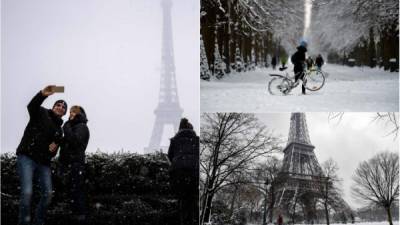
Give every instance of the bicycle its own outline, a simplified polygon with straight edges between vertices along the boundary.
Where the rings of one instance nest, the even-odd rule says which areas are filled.
[[[285,95],[289,94],[291,90],[298,86],[299,82],[294,82],[294,75],[292,78],[286,70],[286,75],[274,74],[270,74],[271,77],[273,77],[270,81],[268,85],[268,90],[270,94],[275,95]],[[310,91],[317,91],[321,89],[325,83],[325,77],[324,73],[320,70],[316,69],[307,70],[303,71],[304,75],[302,81],[306,89]],[[287,67],[279,68],[280,71],[283,71],[287,69]]]

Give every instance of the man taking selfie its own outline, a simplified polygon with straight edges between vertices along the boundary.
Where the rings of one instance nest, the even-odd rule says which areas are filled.
[[[39,183],[41,196],[35,212],[34,224],[39,225],[44,224],[47,208],[51,200],[52,187],[50,163],[52,158],[57,154],[58,144],[62,137],[62,131],[61,126],[63,122],[62,117],[66,114],[67,104],[64,100],[57,100],[54,104],[52,109],[47,109],[41,106],[45,99],[57,91],[56,85],[46,87],[34,96],[27,107],[29,114],[29,121],[26,127],[21,141],[16,151],[17,157],[17,170],[19,177],[21,187],[21,191],[19,207],[19,224],[24,225],[31,223],[31,200],[33,192],[33,177],[37,178]]]

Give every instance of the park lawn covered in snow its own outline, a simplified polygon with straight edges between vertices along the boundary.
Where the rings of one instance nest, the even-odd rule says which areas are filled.
[[[388,225],[390,224],[386,221],[382,221],[384,222],[357,222],[353,224],[357,225]],[[393,221],[393,225],[399,225],[399,221]],[[343,223],[331,223],[331,225],[343,225]],[[259,225],[257,224],[246,224],[249,225]],[[323,224],[313,224],[316,225],[325,225]],[[352,223],[348,223],[346,224],[351,225]],[[305,225],[303,224],[297,224],[300,225]]]
[[[399,74],[396,72],[388,72],[377,68],[361,67],[352,67],[330,64],[323,65],[323,71],[329,73],[324,87],[320,90],[315,92],[307,91],[307,95],[301,95],[301,85],[294,89],[287,96],[273,96],[267,90],[270,79],[269,73],[284,74],[278,70],[274,71],[270,68],[241,73],[233,73],[220,80],[205,81],[201,80],[201,112],[284,112],[307,111],[368,111],[372,112],[381,111],[398,111],[399,103]],[[288,71],[292,74],[293,68],[289,67]]]

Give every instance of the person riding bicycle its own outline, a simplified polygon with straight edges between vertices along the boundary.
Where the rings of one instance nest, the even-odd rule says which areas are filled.
[[[302,80],[305,74],[304,73],[304,69],[306,58],[307,46],[307,42],[303,40],[304,41],[301,41],[299,47],[298,45],[297,50],[291,57],[291,61],[294,65],[295,80],[295,84],[297,87],[298,83],[299,78],[300,79]],[[305,84],[303,82],[302,85],[302,94],[306,94]]]

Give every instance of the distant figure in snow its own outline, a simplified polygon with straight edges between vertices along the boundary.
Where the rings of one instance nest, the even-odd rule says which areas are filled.
[[[323,58],[321,54],[319,54],[316,58],[315,62],[318,69],[321,70],[322,66],[324,63],[324,62]]]
[[[277,220],[277,224],[279,225],[283,225],[283,219],[281,215],[279,215]]]
[[[16,151],[17,157],[17,170],[19,177],[21,189],[19,208],[19,213],[18,224],[23,225],[31,224],[31,202],[33,191],[33,178],[36,177],[39,179],[39,183],[41,195],[39,203],[37,205],[36,213],[34,219],[34,224],[39,225],[45,224],[45,219],[47,208],[51,201],[52,195],[52,185],[50,164],[53,157],[57,154],[58,144],[62,137],[62,131],[61,126],[63,122],[62,117],[66,114],[67,104],[64,100],[57,100],[51,109],[47,109],[41,106],[45,99],[49,96],[55,93],[54,86],[50,85],[37,93],[29,103],[27,107],[29,115],[29,121],[26,127],[21,141]]]
[[[60,154],[59,159],[60,165],[60,174],[65,182],[65,186],[71,200],[72,205],[73,219],[79,224],[85,224],[87,215],[85,191],[85,151],[89,140],[90,134],[87,125],[87,117],[84,109],[80,106],[71,106],[69,120],[63,125],[64,135],[60,147]]]
[[[309,56],[306,61],[308,71],[309,70],[311,70],[314,64],[314,62],[312,58],[310,57],[312,56]]]
[[[282,68],[286,68],[287,61],[287,57],[286,56],[282,56],[281,58],[281,62]]]
[[[297,51],[292,55],[291,60],[294,65],[295,81],[297,86],[298,84],[298,80],[300,79],[302,80],[305,74],[304,73],[304,69],[306,58],[305,54],[307,51],[307,42],[305,41],[301,41],[299,46],[297,47]],[[304,83],[302,83],[302,94],[306,94]]]
[[[277,57],[274,55],[272,58],[271,63],[273,70],[277,69],[276,68],[277,62]]]
[[[198,224],[199,209],[198,200],[199,170],[199,138],[193,129],[193,127],[186,118],[182,118],[179,126],[179,130],[171,140],[168,152],[168,157],[171,162],[170,174],[172,189],[175,193],[178,199],[180,219],[180,225],[194,224]]]

